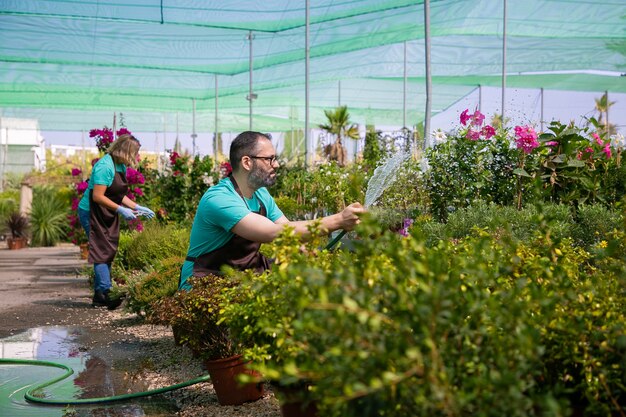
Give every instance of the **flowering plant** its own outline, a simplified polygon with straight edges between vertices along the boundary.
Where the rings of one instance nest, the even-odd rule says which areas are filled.
[[[68,238],[75,244],[77,245],[88,242],[88,238],[85,233],[79,221],[77,211],[80,200],[88,187],[88,182],[82,179],[82,170],[78,168],[73,168],[71,171],[72,178],[76,180],[72,185],[71,208],[71,212],[68,216],[69,226],[70,224],[70,230],[68,233]]]
[[[98,149],[101,153],[105,153],[108,149],[111,144],[114,140],[113,130],[106,126],[101,129],[94,129],[90,130],[89,134],[90,138],[94,138],[96,145]],[[123,134],[130,134],[130,132],[127,128],[123,127],[117,131],[116,136],[119,136]]]

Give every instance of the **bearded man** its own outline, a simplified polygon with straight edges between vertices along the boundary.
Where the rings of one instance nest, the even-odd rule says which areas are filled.
[[[247,131],[238,135],[232,143],[230,149],[231,174],[206,191],[199,204],[191,230],[190,241],[186,259],[181,270],[179,289],[190,289],[188,278],[192,276],[202,277],[210,274],[221,275],[221,269],[225,264],[240,270],[252,269],[260,273],[270,267],[270,261],[259,252],[260,245],[275,239],[286,225],[294,228],[296,232],[306,238],[309,233],[308,226],[313,221],[291,221],[286,218],[266,188],[274,184],[276,180],[276,168],[279,166],[273,144],[268,136],[258,132]],[[329,232],[341,229],[351,231],[359,222],[359,215],[366,210],[360,203],[353,203],[340,212],[321,219],[321,227]]]

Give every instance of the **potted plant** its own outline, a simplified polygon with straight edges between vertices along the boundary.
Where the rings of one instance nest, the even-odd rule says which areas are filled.
[[[27,246],[27,237],[26,232],[28,228],[29,223],[27,217],[17,211],[15,211],[9,215],[6,221],[6,225],[9,229],[11,233],[11,237],[7,241],[9,249],[21,249]]]
[[[226,290],[238,286],[237,281],[227,276],[208,276],[191,279],[192,289],[188,291],[179,291],[172,297],[163,298],[154,303],[149,319],[152,323],[167,324],[172,326],[177,343],[189,347],[195,356],[201,360],[210,374],[220,405],[236,405],[260,399],[264,393],[263,385],[260,381],[260,374],[248,368],[248,363],[243,356],[244,340],[232,337],[229,327],[222,319],[221,312],[223,303],[237,303],[236,298],[225,299]],[[247,375],[248,382],[241,384],[241,375]]]

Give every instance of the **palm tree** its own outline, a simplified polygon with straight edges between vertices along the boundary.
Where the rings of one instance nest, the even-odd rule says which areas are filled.
[[[608,123],[608,116],[609,108],[616,102],[610,102],[608,99],[608,93],[606,92],[599,98],[594,99],[595,101],[595,109],[599,114],[597,121],[600,126],[605,125],[604,127],[608,136],[609,135],[616,133],[616,126],[612,124]],[[603,118],[604,114],[606,117],[606,126]]]
[[[325,156],[330,160],[334,160],[341,166],[345,165],[347,158],[347,151],[342,142],[343,138],[359,139],[358,125],[352,123],[346,106],[340,106],[333,110],[324,110],[328,123],[319,125],[319,128],[335,136],[335,142],[331,145],[327,145],[324,149]]]

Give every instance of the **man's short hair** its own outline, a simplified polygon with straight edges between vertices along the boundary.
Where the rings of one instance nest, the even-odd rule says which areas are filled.
[[[241,158],[246,155],[254,155],[257,144],[260,139],[272,140],[268,136],[262,133],[253,131],[246,131],[241,133],[235,138],[230,147],[230,152],[229,156],[232,169],[236,171],[239,167],[241,162]]]

